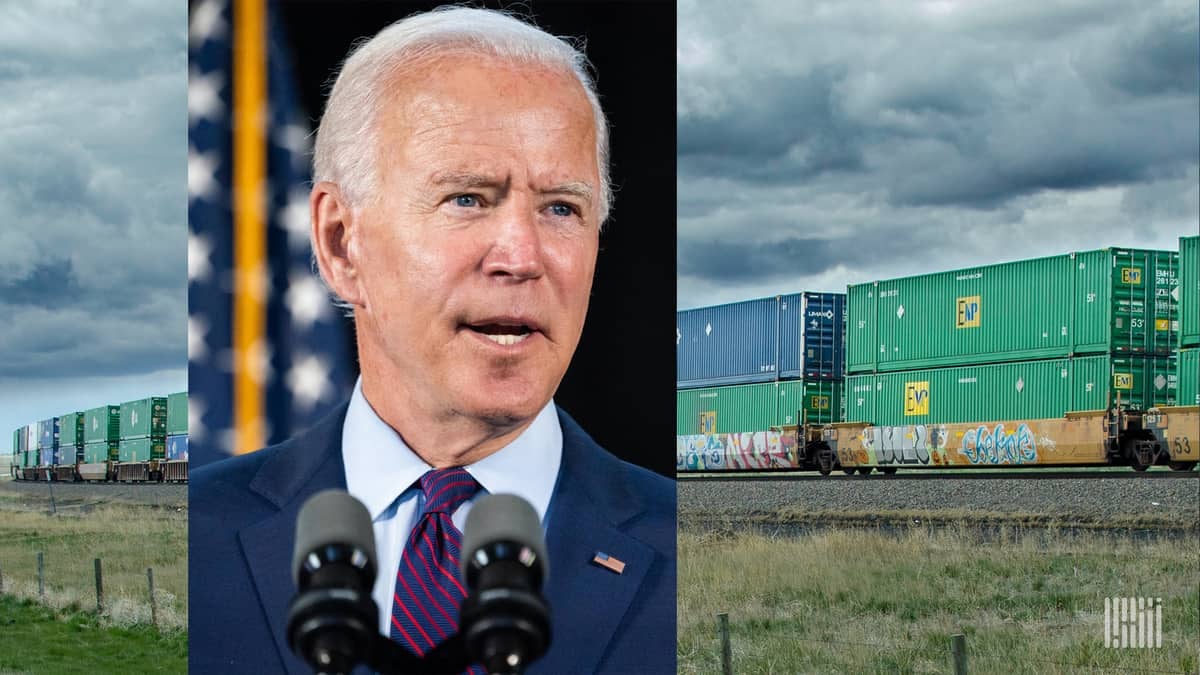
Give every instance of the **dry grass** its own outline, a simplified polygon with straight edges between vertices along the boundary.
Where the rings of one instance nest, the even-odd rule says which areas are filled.
[[[153,567],[158,620],[162,629],[187,630],[187,511],[136,506],[106,506],[87,512],[53,516],[40,512],[5,508],[5,502],[0,502],[0,562],[5,592],[28,598],[38,598],[36,553],[44,553],[45,604],[57,610],[93,610],[96,605],[94,559],[101,558],[104,598],[103,618],[108,625],[123,626],[151,623],[146,570]]]
[[[1142,543],[1090,534],[1068,537],[1003,526],[984,543],[972,527],[913,528],[895,535],[865,529],[825,531],[793,540],[740,534],[696,535],[682,531],[679,540],[679,672],[720,672],[715,614],[729,612],[735,670],[740,673],[860,672],[943,673],[950,669],[949,637],[958,632],[967,636],[971,673],[1012,673],[1092,672],[1091,668],[1113,668],[1115,673],[1142,669],[1190,673],[1197,672],[1200,626],[1200,557],[1195,540]],[[1116,650],[1103,648],[1103,598],[1116,595],[1163,597],[1164,647],[1156,650]]]

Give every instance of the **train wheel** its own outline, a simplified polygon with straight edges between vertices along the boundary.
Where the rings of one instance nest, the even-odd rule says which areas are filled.
[[[858,467],[857,471],[861,475],[868,475],[873,472],[873,467],[866,466],[864,467]]]
[[[817,461],[819,473],[824,476],[827,476],[831,474],[834,467],[834,460],[831,452],[827,450],[818,451]]]
[[[895,475],[897,472],[897,467],[888,466],[890,467],[881,467],[880,470],[882,474],[889,475]]]
[[[856,467],[842,467],[842,471],[847,475],[852,475],[856,472]]]
[[[1195,462],[1175,461],[1171,461],[1167,463],[1171,470],[1178,471],[1189,471],[1193,470],[1197,463]]]

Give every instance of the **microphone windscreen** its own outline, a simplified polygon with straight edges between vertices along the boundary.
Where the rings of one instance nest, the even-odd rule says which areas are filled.
[[[369,512],[362,503],[345,491],[339,490],[325,490],[313,495],[302,507],[296,520],[296,541],[292,564],[293,579],[299,586],[299,575],[305,559],[310,552],[331,544],[344,544],[360,549],[366,553],[372,570],[377,559],[373,527]]]
[[[548,561],[543,530],[535,509],[524,498],[509,494],[489,494],[481,498],[471,506],[464,526],[462,554],[460,562],[460,571],[465,570],[468,562],[479,548],[497,541],[508,541],[527,546],[535,552],[544,578],[548,578]]]

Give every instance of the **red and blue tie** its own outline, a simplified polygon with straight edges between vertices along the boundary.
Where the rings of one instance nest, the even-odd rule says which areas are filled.
[[[391,613],[390,638],[418,656],[424,655],[457,631],[459,608],[466,594],[458,575],[459,560],[462,535],[451,519],[453,512],[479,490],[479,486],[467,471],[461,468],[430,470],[419,479],[424,504],[403,551],[398,571]]]

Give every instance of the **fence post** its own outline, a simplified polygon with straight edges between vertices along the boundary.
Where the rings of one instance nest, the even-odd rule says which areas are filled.
[[[722,671],[723,675],[732,675],[732,661],[728,617],[728,613],[719,613],[718,616],[722,655]]]
[[[152,568],[147,568],[147,573],[149,594],[152,624],[153,625],[157,626],[157,620],[156,603],[154,589],[153,573]]]
[[[955,675],[967,675],[968,670],[967,665],[966,642],[964,634],[956,634],[951,637],[952,642],[951,646],[954,663],[954,671]]]
[[[37,554],[37,566],[38,590],[39,598],[44,598],[44,553],[39,551]]]
[[[103,597],[102,574],[101,558],[96,558],[94,561],[94,565],[97,605],[97,613],[102,613],[103,609]]]

